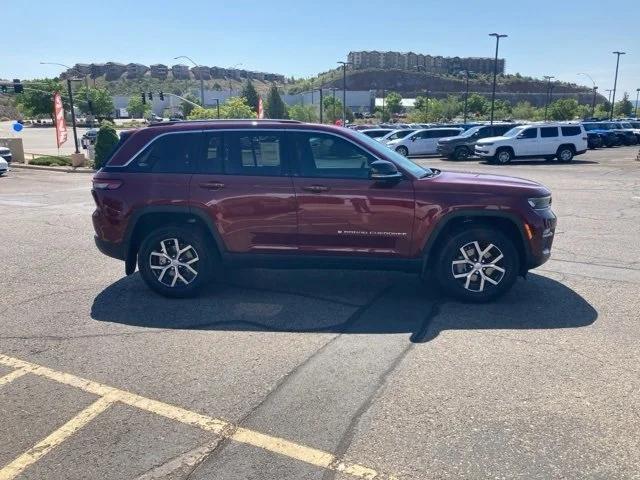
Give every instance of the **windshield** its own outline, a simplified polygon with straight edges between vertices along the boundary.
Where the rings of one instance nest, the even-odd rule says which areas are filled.
[[[432,170],[419,165],[377,141],[357,131],[361,140],[368,146],[371,151],[380,156],[388,158],[399,167],[409,172],[416,177],[419,178],[433,174]]]
[[[586,131],[601,130],[602,128],[599,124],[591,123],[584,123],[583,125]]]
[[[504,137],[514,137],[516,136],[526,128],[527,128],[526,124],[525,126],[521,126],[515,127],[503,134]]]
[[[391,132],[390,132],[383,137],[383,140],[391,141],[392,140],[401,139],[414,132],[416,130],[414,129],[401,129],[403,130],[398,130]]]
[[[480,126],[475,126],[477,127],[473,127],[459,134],[458,136],[463,137],[468,137],[472,136],[479,131],[482,127]]]
[[[621,123],[622,128],[628,129],[632,128],[632,125],[629,123]]]
[[[630,124],[632,127],[633,128],[640,128],[640,122],[630,122]]]

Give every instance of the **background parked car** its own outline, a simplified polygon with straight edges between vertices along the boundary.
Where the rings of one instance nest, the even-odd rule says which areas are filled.
[[[8,162],[4,159],[5,158],[0,157],[0,176],[4,175],[8,170],[9,166]]]
[[[464,130],[460,128],[431,128],[427,129],[418,130],[409,135],[404,138],[391,141],[387,143],[388,147],[405,156],[416,155],[423,155],[436,154],[438,140],[445,137],[450,137],[458,135]]]
[[[636,135],[635,131],[631,124],[627,122],[609,122],[614,127],[616,131],[622,132],[624,134],[623,141],[624,145],[634,145],[638,143],[640,135]]]
[[[600,122],[583,122],[582,124],[584,128],[587,132],[592,132],[600,136],[603,145],[607,147],[612,147],[617,146],[621,144],[621,138],[612,130],[607,127],[604,123]]]
[[[3,158],[9,165],[12,161],[12,154],[10,149],[6,147],[0,147],[0,158]]]
[[[97,138],[98,130],[96,129],[89,129],[81,138],[81,144],[83,149],[87,149],[90,145],[95,145],[96,140]]]
[[[500,136],[513,128],[517,124],[510,123],[508,124],[496,124],[492,125],[475,126],[466,130],[457,136],[442,139],[438,141],[437,148],[438,153],[453,160],[463,160],[473,155],[476,142],[481,139],[491,137]]]
[[[389,142],[397,139],[401,139],[418,130],[414,128],[408,128],[402,129],[394,130],[390,132],[382,137],[377,139],[380,142],[385,144]]]
[[[360,130],[360,134],[361,133],[371,138],[376,139],[376,140],[381,138],[391,132],[395,130],[394,129],[388,128],[376,128],[374,129],[370,129]]]
[[[595,132],[586,132],[587,136],[588,148],[591,149],[601,148],[603,145],[603,140],[601,136],[597,133]]]

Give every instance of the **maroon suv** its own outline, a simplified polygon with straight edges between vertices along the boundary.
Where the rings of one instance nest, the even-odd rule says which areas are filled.
[[[93,215],[97,247],[105,254],[125,261],[127,275],[138,269],[148,286],[165,296],[182,297],[192,295],[226,267],[390,269],[432,274],[445,291],[465,300],[486,301],[508,291],[517,277],[548,260],[556,224],[548,188],[531,181],[501,176],[448,172],[422,167],[354,130],[294,121],[231,121],[173,122],[123,133],[118,146],[108,162],[94,177],[92,193],[97,207]]]

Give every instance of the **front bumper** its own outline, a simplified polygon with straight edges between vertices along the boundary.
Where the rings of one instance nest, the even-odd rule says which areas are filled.
[[[495,148],[492,146],[490,146],[476,145],[474,151],[475,155],[482,157],[493,157],[495,154]]]
[[[4,155],[0,155],[6,162],[10,164],[12,161],[12,154],[2,154]]]
[[[535,212],[539,217],[535,223],[526,223],[530,228],[531,236],[529,239],[529,255],[527,269],[533,269],[545,263],[550,257],[557,224],[557,217],[550,208],[548,209]]]
[[[455,149],[455,146],[447,144],[437,144],[436,149],[437,153],[443,156],[447,156],[452,155]]]

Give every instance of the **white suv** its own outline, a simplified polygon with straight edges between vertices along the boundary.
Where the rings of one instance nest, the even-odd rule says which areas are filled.
[[[420,129],[402,138],[386,142],[388,147],[405,156],[416,155],[422,155],[437,154],[437,148],[438,140],[445,137],[451,137],[459,135],[465,129],[452,127],[454,128],[438,128]]]
[[[555,123],[543,123],[518,126],[506,132],[503,136],[486,138],[478,141],[475,147],[475,154],[481,157],[487,158],[492,162],[503,164],[509,163],[513,158],[530,158],[541,157],[550,160],[556,158],[562,162],[570,162],[574,156],[587,152],[587,135],[581,124]]]

